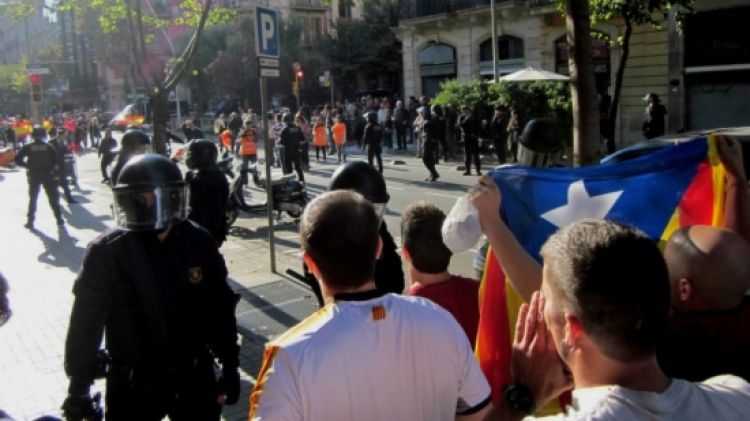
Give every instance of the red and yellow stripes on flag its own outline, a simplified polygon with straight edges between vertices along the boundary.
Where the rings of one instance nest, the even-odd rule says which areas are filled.
[[[23,119],[25,120],[16,120],[13,125],[13,129],[15,133],[17,138],[22,138],[27,135],[31,134],[32,130],[32,122],[29,120]]]
[[[679,228],[690,225],[705,225],[717,227],[723,226],[725,199],[726,192],[725,171],[719,157],[715,135],[707,136],[708,153],[706,159],[700,164],[692,181],[672,215],[660,239],[659,244],[662,250],[671,235]],[[711,206],[706,206],[706,197],[712,197]]]

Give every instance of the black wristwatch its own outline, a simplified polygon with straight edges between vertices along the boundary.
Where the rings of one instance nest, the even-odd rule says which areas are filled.
[[[511,408],[522,411],[529,415],[533,415],[536,411],[536,405],[530,389],[522,383],[513,383],[503,387],[503,395],[506,402]]]

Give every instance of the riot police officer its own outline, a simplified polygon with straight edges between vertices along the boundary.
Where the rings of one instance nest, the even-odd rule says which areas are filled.
[[[438,145],[436,152],[435,163],[439,162],[441,154],[445,163],[447,163],[449,158],[449,147],[446,132],[447,121],[442,108],[439,104],[433,104],[431,107],[431,119],[434,123],[435,128],[434,135]]]
[[[479,124],[468,106],[463,106],[461,110],[463,114],[459,117],[458,124],[464,144],[465,160],[465,170],[463,175],[471,175],[471,166],[472,162],[475,164],[477,175],[481,175],[481,164],[479,154]]]
[[[555,133],[555,128],[553,123],[548,119],[532,119],[525,126],[519,139],[518,154],[518,163],[521,165],[541,168],[546,167],[554,167],[559,166],[564,150],[564,146]]]
[[[129,159],[136,155],[145,154],[150,144],[150,139],[144,132],[138,129],[131,128],[127,130],[121,139],[120,143],[120,147],[115,164],[110,175],[110,182],[112,186],[116,186],[119,175],[122,169]]]
[[[62,143],[59,137],[60,134],[64,134],[64,128],[56,129],[52,127],[49,131],[50,138],[48,143],[54,147],[57,152],[58,158],[58,181],[63,190],[66,200],[70,204],[78,203],[72,196],[68,180],[68,169],[65,165],[65,157],[70,153],[66,145]]]
[[[421,145],[422,149],[421,153],[423,162],[430,174],[429,178],[424,181],[434,182],[440,177],[436,170],[436,161],[438,156],[438,152],[437,125],[431,114],[427,112],[426,107],[423,106],[419,108],[418,112],[422,118],[421,123],[422,142]]]
[[[362,161],[356,161],[341,166],[333,173],[328,190],[353,190],[361,194],[373,204],[381,221],[380,228],[380,237],[383,244],[381,254],[376,263],[374,276],[377,289],[384,292],[402,294],[405,286],[404,276],[401,259],[398,253],[396,244],[383,219],[387,204],[390,199],[383,176],[370,165]]]
[[[59,226],[64,225],[59,202],[56,177],[59,169],[58,153],[52,145],[44,142],[46,135],[44,128],[39,125],[35,125],[32,130],[33,142],[22,146],[14,161],[19,165],[27,168],[27,178],[29,186],[29,199],[26,228],[33,229],[36,210],[36,203],[40,187],[44,188],[51,208]]]
[[[186,181],[189,187],[190,195],[188,219],[208,229],[219,248],[226,239],[227,228],[226,219],[226,213],[229,194],[229,187],[225,174],[217,167],[218,150],[214,143],[205,139],[197,139],[189,143],[186,158],[186,164],[189,169],[186,175]]]
[[[505,107],[501,105],[497,105],[495,108],[495,113],[489,125],[489,131],[498,160],[498,164],[504,164],[506,159],[507,141],[508,134],[507,133],[508,119],[506,118]]]
[[[300,146],[306,140],[301,128],[295,124],[293,115],[289,112],[283,115],[282,120],[286,126],[280,131],[280,143],[284,148],[284,162],[283,166],[285,174],[291,172],[292,165],[296,172],[300,182],[304,182],[304,175],[301,167]]]
[[[368,162],[372,167],[375,158],[377,161],[379,174],[383,172],[382,155],[382,149],[383,127],[377,122],[377,112],[372,111],[367,114],[368,122],[364,129],[363,138],[363,152],[366,147],[368,151]]]
[[[113,191],[115,221],[119,227],[100,236],[89,245],[73,289],[75,297],[65,347],[65,370],[70,379],[68,395],[63,405],[64,416],[69,420],[89,419],[92,415],[92,400],[88,390],[102,370],[99,356],[102,339],[106,334],[106,420],[160,420],[166,416],[173,420],[219,420],[222,405],[237,402],[239,390],[237,330],[234,310],[238,298],[228,285],[225,263],[209,233],[187,220],[187,187],[176,164],[162,155],[147,154],[132,158],[123,168]],[[223,365],[218,382],[214,374],[214,357]]]

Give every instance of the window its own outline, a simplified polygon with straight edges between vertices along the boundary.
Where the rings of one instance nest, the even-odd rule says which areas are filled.
[[[444,80],[456,78],[456,59],[455,50],[451,45],[433,43],[421,50],[418,57],[419,59],[422,88],[422,94],[427,96],[432,97],[438,93],[440,89],[440,85]]]
[[[522,39],[511,35],[498,36],[498,53],[497,55],[500,75],[508,74],[523,68],[524,64],[524,43]],[[491,77],[493,72],[492,63],[492,39],[490,38],[480,44],[480,76]]]

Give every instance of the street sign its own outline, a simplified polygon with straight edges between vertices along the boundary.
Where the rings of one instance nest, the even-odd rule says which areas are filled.
[[[260,68],[260,76],[263,77],[278,77],[280,76],[280,72],[278,68],[262,68],[264,67]]]
[[[279,14],[276,10],[259,6],[256,6],[255,10],[256,18],[256,37],[256,51],[258,56],[274,58],[278,59],[280,54],[279,31],[278,21]]]
[[[45,75],[50,74],[50,68],[46,66],[37,66],[27,65],[27,74],[29,75],[36,74],[41,75]]]
[[[262,67],[273,67],[278,68],[279,66],[279,61],[278,59],[274,59],[262,57],[259,57],[259,65]]]

